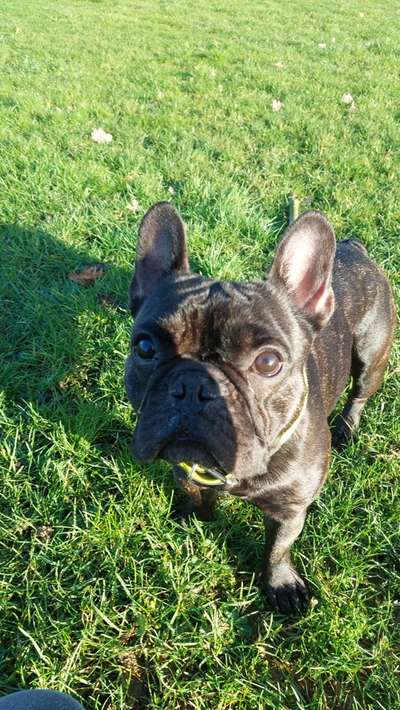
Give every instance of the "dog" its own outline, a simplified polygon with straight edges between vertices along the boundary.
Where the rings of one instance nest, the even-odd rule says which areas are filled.
[[[307,509],[317,496],[328,474],[332,439],[327,420],[351,377],[352,388],[333,435],[334,446],[344,445],[357,429],[363,407],[382,382],[394,335],[395,309],[391,289],[382,270],[369,259],[365,247],[355,238],[336,242],[334,231],[322,212],[308,210],[287,228],[265,280],[246,282],[219,281],[190,272],[184,224],[176,210],[169,202],[159,202],[148,211],[140,224],[135,269],[129,291],[130,309],[135,320],[125,376],[127,395],[138,416],[133,442],[133,455],[142,462],[163,459],[173,464],[176,478],[188,494],[190,502],[181,515],[192,513],[209,520],[217,494],[223,492],[256,504],[264,514],[266,537],[262,579],[270,605],[283,614],[294,614],[308,606],[308,588],[292,564],[289,550],[303,528]]]

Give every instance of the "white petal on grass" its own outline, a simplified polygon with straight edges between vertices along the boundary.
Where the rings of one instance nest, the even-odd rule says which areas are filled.
[[[349,93],[347,94],[343,94],[341,98],[341,100],[343,103],[347,105],[351,105],[353,102],[353,96]]]
[[[127,209],[133,213],[137,213],[139,211],[140,207],[140,205],[137,199],[134,198],[127,204],[126,209]]]
[[[354,112],[356,111],[356,105],[354,101],[353,100],[349,107],[349,112],[353,113]]]
[[[332,37],[331,40],[331,41],[333,44],[336,43],[336,37]]]
[[[319,43],[318,46],[320,49],[326,49],[326,45],[327,47],[326,43]]]
[[[174,190],[173,186],[169,186],[168,189],[169,194],[171,195],[175,195],[175,188]]]
[[[281,110],[284,104],[279,100],[278,99],[274,99],[271,104],[272,110],[275,112],[277,112]]]
[[[102,128],[98,128],[93,130],[91,134],[91,138],[94,142],[102,144],[107,144],[112,142],[113,138],[111,134],[106,132]]]

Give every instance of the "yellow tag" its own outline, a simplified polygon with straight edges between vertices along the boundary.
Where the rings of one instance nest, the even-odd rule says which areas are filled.
[[[178,464],[185,472],[190,480],[200,485],[203,485],[208,487],[213,486],[220,486],[224,484],[224,482],[222,478],[206,468],[196,464],[192,465],[185,462],[182,462]]]

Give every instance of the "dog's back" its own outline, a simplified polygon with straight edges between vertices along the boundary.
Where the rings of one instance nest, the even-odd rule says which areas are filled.
[[[339,438],[347,438],[358,424],[362,408],[367,400],[377,389],[381,383],[393,340],[395,327],[395,305],[390,286],[383,271],[369,257],[366,247],[356,238],[338,241],[332,279],[332,284],[335,297],[335,310],[330,321],[317,338],[313,348],[313,355],[318,365],[325,408],[328,414],[333,408],[351,375],[353,379],[353,387],[340,423],[340,437],[336,434],[335,441],[336,445],[343,443]]]

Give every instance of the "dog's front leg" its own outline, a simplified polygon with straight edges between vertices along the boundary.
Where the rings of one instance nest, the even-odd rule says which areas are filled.
[[[264,512],[265,528],[266,537],[263,576],[263,580],[268,600],[273,608],[285,614],[291,614],[301,611],[308,601],[309,597],[306,585],[293,566],[290,557],[290,549],[293,543],[300,533],[304,524],[307,508],[303,508],[284,520],[278,520],[273,518],[268,514]]]
[[[185,479],[177,466],[174,471],[174,477],[177,484],[180,488],[184,490],[189,499],[182,505],[177,506],[173,511],[173,518],[176,520],[185,520],[189,518],[193,515],[199,519],[205,521],[210,521],[214,515],[215,503],[217,496],[217,492],[211,489],[202,488],[191,482]]]

